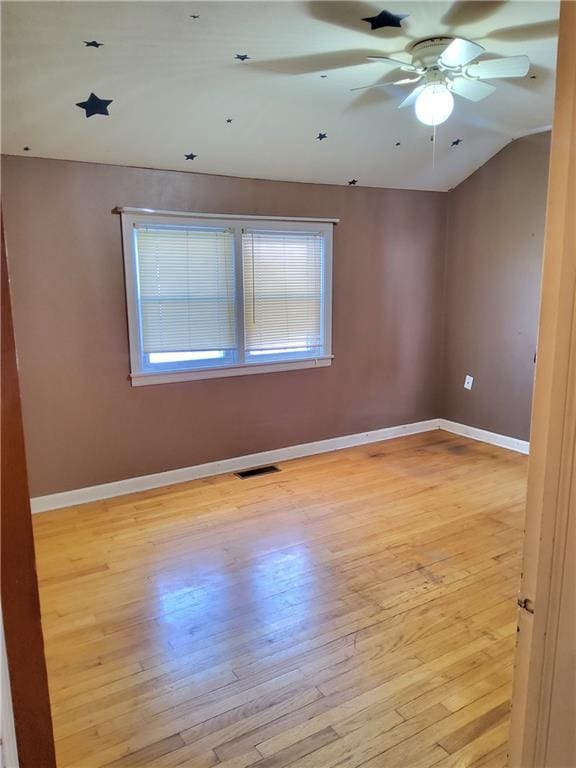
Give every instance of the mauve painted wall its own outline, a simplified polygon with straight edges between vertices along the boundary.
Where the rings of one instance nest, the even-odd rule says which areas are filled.
[[[447,419],[525,440],[529,440],[532,390],[537,333],[550,143],[549,132],[515,140],[448,195],[445,339],[445,375],[443,385],[443,416]],[[473,390],[467,391],[462,387],[467,373],[474,376]]]
[[[31,158],[6,157],[3,164],[3,200],[21,378],[31,494],[37,496],[294,444],[437,417],[440,403],[438,367],[441,353],[445,218],[448,199],[446,194],[261,181]],[[110,213],[116,205],[244,214],[339,217],[334,244],[334,363],[328,368],[132,388],[128,379],[129,361],[119,216]]]

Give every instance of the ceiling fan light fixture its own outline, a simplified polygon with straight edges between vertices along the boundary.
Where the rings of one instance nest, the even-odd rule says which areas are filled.
[[[415,112],[417,119],[425,125],[436,126],[446,121],[450,116],[453,110],[454,104],[454,99],[452,94],[445,84],[440,82],[434,82],[426,85],[418,96],[415,103]]]

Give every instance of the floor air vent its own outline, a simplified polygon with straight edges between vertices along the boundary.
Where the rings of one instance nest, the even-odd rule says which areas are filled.
[[[277,472],[281,471],[277,466],[273,465],[265,466],[241,471],[234,473],[238,478],[242,479],[246,479],[251,477],[263,475]]]

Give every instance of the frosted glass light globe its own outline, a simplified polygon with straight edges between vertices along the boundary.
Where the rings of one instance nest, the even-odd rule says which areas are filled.
[[[430,126],[436,126],[446,121],[453,111],[454,101],[452,94],[443,83],[431,83],[426,85],[417,98],[415,104],[415,110],[416,116],[420,122]]]

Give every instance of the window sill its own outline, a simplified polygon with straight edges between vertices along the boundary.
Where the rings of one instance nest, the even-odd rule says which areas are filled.
[[[269,373],[330,366],[332,362],[332,356],[274,363],[237,365],[225,367],[197,369],[184,371],[166,372],[168,371],[131,374],[132,386],[142,386],[195,380]]]

